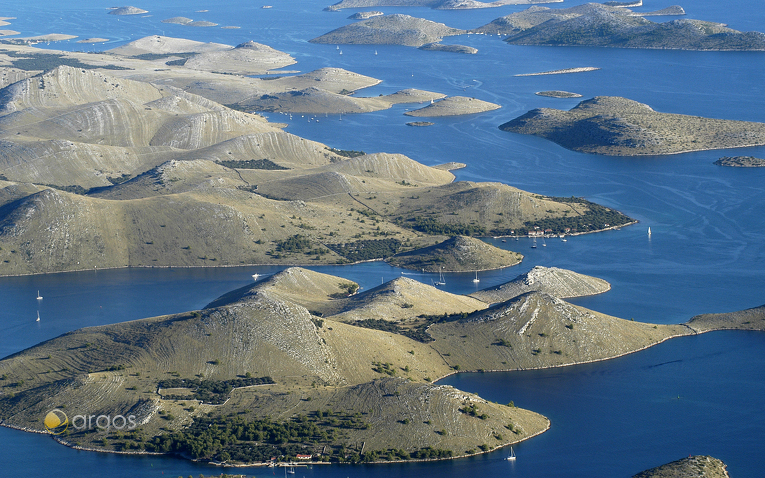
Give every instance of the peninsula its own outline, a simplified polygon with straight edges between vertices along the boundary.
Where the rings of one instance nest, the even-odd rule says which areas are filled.
[[[348,462],[388,462],[415,459],[442,459],[485,452],[541,434],[551,425],[545,417],[510,404],[502,405],[433,381],[456,371],[511,370],[552,367],[602,360],[641,350],[673,337],[738,326],[759,330],[765,329],[765,306],[738,313],[696,317],[687,324],[663,325],[627,321],[579,307],[542,292],[528,292],[492,305],[472,297],[451,294],[410,279],[400,278],[360,293],[355,282],[299,268],[290,268],[263,280],[223,295],[201,310],[73,331],[0,360],[0,419],[3,425],[45,433],[52,429],[61,443],[88,450],[140,453],[168,453],[227,465],[268,463],[273,455],[288,462],[303,454],[313,461]],[[135,427],[117,434],[104,429],[58,429],[42,419],[53,409],[73,417],[82,413],[129,417]],[[559,290],[591,293],[580,278]],[[551,270],[561,282],[578,276]]]
[[[568,111],[546,108],[536,109],[499,126],[505,131],[544,137],[566,148],[581,152],[619,156],[662,155],[692,151],[744,147],[765,144],[765,124],[761,123],[716,119],[676,114],[656,112],[647,105],[621,97],[596,97],[582,102]]]

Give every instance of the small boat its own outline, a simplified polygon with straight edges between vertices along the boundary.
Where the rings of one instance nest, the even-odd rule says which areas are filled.
[[[479,283],[480,281],[480,280],[477,276],[477,270],[476,273],[474,280],[473,278],[473,283]]]
[[[253,274],[252,273],[252,277],[255,281],[256,280],[259,278],[259,274],[257,273]]]
[[[532,244],[531,248],[537,248],[536,239],[534,239]]]
[[[37,295],[36,299],[38,300],[42,300],[43,298],[40,294],[39,289]]]
[[[295,474],[295,472],[294,467],[289,467],[286,471],[287,474]]]
[[[39,322],[40,321],[39,310],[37,313],[37,317],[36,322]]]
[[[652,232],[651,234],[651,229],[649,225],[648,229],[648,233],[647,231],[648,236],[651,236]]]
[[[378,53],[376,49],[374,53],[376,55],[378,55]]]
[[[506,460],[509,461],[514,461],[516,460],[516,456],[514,452],[512,446],[510,450],[510,455],[506,457]]]
[[[434,285],[439,286],[447,285],[443,277],[442,270],[441,270],[439,274],[439,281],[435,282]]]

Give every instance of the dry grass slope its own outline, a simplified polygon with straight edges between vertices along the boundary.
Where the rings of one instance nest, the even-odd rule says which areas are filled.
[[[428,330],[435,341],[432,346],[444,355],[449,364],[463,370],[508,370],[542,368],[602,360],[641,350],[671,337],[691,334],[692,330],[681,325],[656,325],[623,320],[578,307],[556,298],[536,292],[530,292],[482,311],[476,312],[462,320],[432,325]]]
[[[687,325],[700,333],[716,330],[765,330],[765,305],[753,308],[729,313],[705,314],[695,316],[688,321]]]
[[[471,296],[488,303],[494,303],[503,302],[528,292],[534,291],[544,293],[561,299],[599,294],[610,290],[611,286],[607,281],[594,277],[580,274],[573,271],[552,267],[535,266],[532,270],[515,278],[511,281],[492,288],[486,289],[469,294]]]
[[[0,225],[0,275],[128,266],[212,266],[259,263],[292,264],[333,263],[380,258],[399,251],[430,245],[449,234],[475,235],[509,231],[532,221],[578,217],[588,211],[498,184],[453,183],[454,175],[442,169],[427,167],[400,155],[340,151],[287,133],[260,116],[234,111],[210,99],[222,96],[235,103],[257,96],[258,86],[236,75],[216,75],[186,68],[156,68],[158,60],[143,60],[114,55],[88,55],[88,62],[130,65],[135,69],[102,71],[61,66],[32,77],[11,70],[6,77],[12,82],[0,91],[0,178],[3,182]],[[342,89],[369,86],[379,80],[328,67],[303,75],[256,82],[273,92],[320,84],[320,95],[337,95]],[[406,90],[381,98],[355,98],[351,101],[387,107],[395,103],[425,101],[438,94],[417,90]],[[371,242],[379,255],[338,255],[336,246],[351,243],[351,249]],[[178,50],[185,46],[159,37],[140,42],[150,51]],[[32,54],[35,49],[13,46],[14,51]],[[284,247],[286,242],[298,240],[299,248]],[[248,45],[238,50],[261,50],[260,46]],[[161,85],[138,80],[161,79]]]
[[[725,465],[721,460],[708,456],[701,456],[697,455],[682,459],[644,471],[633,476],[633,478],[688,478],[692,477],[705,478],[729,478]]]

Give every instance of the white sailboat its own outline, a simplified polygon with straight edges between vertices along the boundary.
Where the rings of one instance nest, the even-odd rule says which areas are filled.
[[[442,286],[446,284],[446,283],[443,277],[442,270],[439,273],[439,281],[435,282],[434,284],[437,286]]]
[[[651,234],[651,229],[649,225],[648,229],[648,233],[647,231],[648,236],[651,236],[652,232]]]
[[[37,310],[37,317],[36,322],[39,322],[40,320],[39,310],[38,312]]]
[[[43,298],[40,294],[39,290],[37,291],[37,295],[36,299],[38,300],[42,300]]]
[[[510,461],[514,461],[516,460],[516,456],[512,447],[511,447],[510,451],[510,455],[506,457],[506,460]]]
[[[480,280],[477,276],[477,270],[476,272],[475,275],[476,273],[474,280],[473,278],[473,283],[479,283],[480,281]]]

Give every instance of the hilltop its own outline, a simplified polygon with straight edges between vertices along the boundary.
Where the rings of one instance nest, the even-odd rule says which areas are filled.
[[[699,456],[697,455],[682,459],[644,471],[633,476],[633,478],[682,478],[692,476],[702,478],[728,478],[727,467],[721,460],[708,456]]]
[[[690,328],[680,325],[659,325],[627,321],[588,310],[539,292],[531,292],[473,313],[456,321],[430,325],[427,332],[436,340],[431,345],[442,354],[449,365],[460,370],[504,370],[542,368],[602,360],[641,350],[671,337],[691,334]]]
[[[743,147],[765,144],[765,124],[751,122],[717,119],[658,112],[639,102],[617,97],[597,97],[581,102],[569,111],[546,108],[536,109],[499,126],[505,131],[544,137],[566,148],[581,152],[622,156],[653,155],[671,154],[691,151]]]
[[[508,34],[504,41],[518,45],[594,46],[609,47],[698,50],[765,50],[765,34],[758,32],[739,32],[719,23],[688,19],[681,19],[660,23],[651,22],[639,14],[626,9],[591,3],[566,9],[546,9],[537,7],[501,18],[479,28],[474,32]],[[682,10],[672,9],[651,13],[655,15],[684,14]]]
[[[402,268],[432,272],[452,272],[477,271],[495,269],[516,265],[522,260],[523,256],[517,253],[500,249],[475,238],[463,236],[455,236],[440,243],[424,248],[398,254],[386,260],[391,264]]]
[[[295,59],[289,55],[262,44],[251,41],[237,45],[232,50],[200,53],[186,60],[183,64],[186,68],[246,75],[264,74],[271,70],[278,69],[296,63]]]
[[[494,287],[475,292],[468,295],[484,302],[493,303],[503,302],[529,292],[538,292],[547,294],[561,299],[599,294],[610,290],[611,286],[607,281],[598,278],[577,273],[573,271],[552,267],[535,266],[529,272],[520,275],[511,281]]]
[[[208,43],[180,38],[176,38],[157,35],[153,35],[138,39],[121,46],[108,50],[107,53],[123,56],[154,55],[185,53],[219,52],[228,51],[234,47],[230,45],[215,43]]]
[[[422,108],[404,113],[406,116],[423,117],[437,117],[473,114],[499,109],[500,105],[468,97],[455,96],[445,98],[441,100],[430,104]]]

